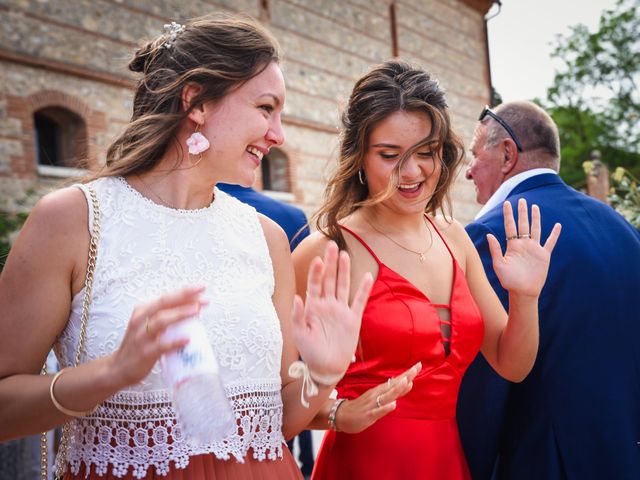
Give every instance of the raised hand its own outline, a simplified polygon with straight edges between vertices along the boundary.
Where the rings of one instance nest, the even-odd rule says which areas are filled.
[[[561,225],[556,223],[545,243],[541,246],[541,234],[540,211],[537,205],[532,206],[532,219],[529,225],[529,221],[526,200],[520,199],[518,203],[518,224],[516,225],[511,205],[508,201],[503,204],[505,230],[507,241],[507,248],[503,256],[498,240],[491,234],[487,235],[494,269],[502,286],[511,293],[535,297],[539,296],[546,280],[551,254],[555,246],[561,231]]]
[[[354,400],[347,400],[341,405],[336,413],[335,425],[339,431],[354,434],[364,430],[396,408],[396,399],[405,395],[411,390],[415,376],[420,372],[423,365],[419,362],[397,377],[390,379],[386,382],[370,389]]]
[[[117,382],[121,383],[123,387],[137,383],[146,377],[155,364],[163,354],[177,350],[188,343],[188,339],[167,340],[163,338],[163,334],[169,326],[197,315],[201,307],[208,303],[200,298],[205,287],[187,287],[176,293],[164,295],[153,301],[136,307],[132,315],[120,346],[116,352],[112,354],[109,360]]]
[[[309,268],[306,297],[305,301],[296,295],[293,313],[293,333],[296,345],[301,356],[311,371],[317,376],[329,378],[339,376],[345,372],[356,350],[362,316],[373,282],[370,273],[364,276],[349,306],[350,276],[350,259],[346,252],[339,252],[335,242],[329,242],[325,250],[324,259],[314,258]]]

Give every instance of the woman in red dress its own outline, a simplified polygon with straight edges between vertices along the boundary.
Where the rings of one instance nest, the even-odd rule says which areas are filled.
[[[369,271],[376,279],[363,316],[357,357],[337,386],[338,399],[327,401],[314,420],[313,428],[328,428],[314,470],[313,479],[422,479],[457,480],[470,478],[461,446],[455,416],[458,391],[462,375],[480,349],[498,373],[512,381],[521,381],[532,368],[538,345],[537,299],[546,278],[550,255],[560,232],[557,225],[544,246],[540,245],[540,212],[533,205],[530,224],[526,202],[519,202],[517,226],[509,204],[505,204],[505,227],[510,240],[504,256],[495,238],[489,237],[496,272],[510,295],[510,312],[505,312],[487,279],[475,248],[461,225],[443,212],[443,205],[463,156],[463,145],[452,130],[442,89],[427,73],[395,59],[378,66],[357,82],[344,115],[339,167],[327,186],[326,200],[317,217],[319,231],[301,243],[294,255],[299,294],[306,292],[306,275],[312,258],[333,239],[351,255],[353,279]]]

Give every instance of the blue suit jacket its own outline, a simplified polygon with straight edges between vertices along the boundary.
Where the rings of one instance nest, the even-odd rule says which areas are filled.
[[[515,480],[593,479],[640,480],[640,234],[612,208],[569,187],[555,174],[543,174],[525,180],[510,193],[508,200],[515,206],[519,197],[541,208],[543,240],[547,238],[555,222],[563,223],[562,233],[553,253],[548,277],[539,301],[540,346],[533,370],[521,384],[510,384],[496,375],[480,354],[463,379],[458,407],[458,419],[464,448],[474,480],[493,478]],[[486,234],[493,233],[500,241],[504,252],[506,245],[502,209],[499,205],[466,228],[480,254],[488,277],[504,305],[508,306],[508,293],[501,287],[492,267]]]
[[[299,208],[271,198],[264,194],[256,191],[252,188],[243,187],[241,186],[221,183],[216,185],[219,189],[254,207],[260,213],[275,221],[286,233],[290,243],[291,252],[309,233],[309,229],[307,225],[307,219],[303,211]]]

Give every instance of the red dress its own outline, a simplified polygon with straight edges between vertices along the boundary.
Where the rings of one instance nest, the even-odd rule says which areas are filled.
[[[470,478],[456,423],[456,403],[461,380],[466,369],[479,351],[484,332],[483,320],[470,292],[463,272],[440,233],[453,261],[454,277],[449,305],[436,305],[406,279],[383,264],[360,237],[344,227],[367,249],[379,265],[379,271],[363,316],[360,337],[361,345],[355,361],[337,386],[338,398],[354,399],[372,387],[400,374],[417,362],[422,361],[422,370],[414,380],[412,390],[405,396],[398,399],[396,409],[362,432],[355,434],[327,431],[320,449],[313,474],[313,480],[364,479],[462,480]],[[436,308],[449,308],[451,321],[450,352],[446,355],[440,323],[447,323],[439,318]]]

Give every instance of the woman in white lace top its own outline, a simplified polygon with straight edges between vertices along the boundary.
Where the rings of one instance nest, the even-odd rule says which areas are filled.
[[[219,478],[300,478],[300,472],[283,442],[307,426],[348,366],[356,347],[361,315],[372,281],[366,276],[352,305],[348,305],[349,259],[332,244],[311,269],[306,304],[294,296],[294,277],[286,235],[275,223],[215,188],[217,181],[251,186],[263,155],[285,140],[280,119],[286,95],[275,40],[253,20],[242,17],[203,17],[184,26],[173,23],[165,26],[166,33],[138,49],[128,68],[142,75],[134,96],[132,121],[108,150],[106,167],[89,182],[46,195],[34,208],[12,250],[0,280],[0,441],[38,432],[69,422],[59,460],[66,478],[148,478],[212,479]],[[220,365],[220,374],[237,420],[237,430],[220,442],[193,446],[185,441],[159,370],[158,358],[185,345],[185,340],[169,342],[161,336],[168,326],[199,313]],[[99,215],[99,237],[90,306],[80,365],[73,367],[81,329],[88,250],[96,213],[91,194],[95,193]],[[304,380],[291,378],[287,369],[300,355],[305,359],[310,375],[320,386],[305,409],[300,398]],[[37,375],[52,344],[65,373],[56,377]],[[212,410],[201,422],[216,415]]]

